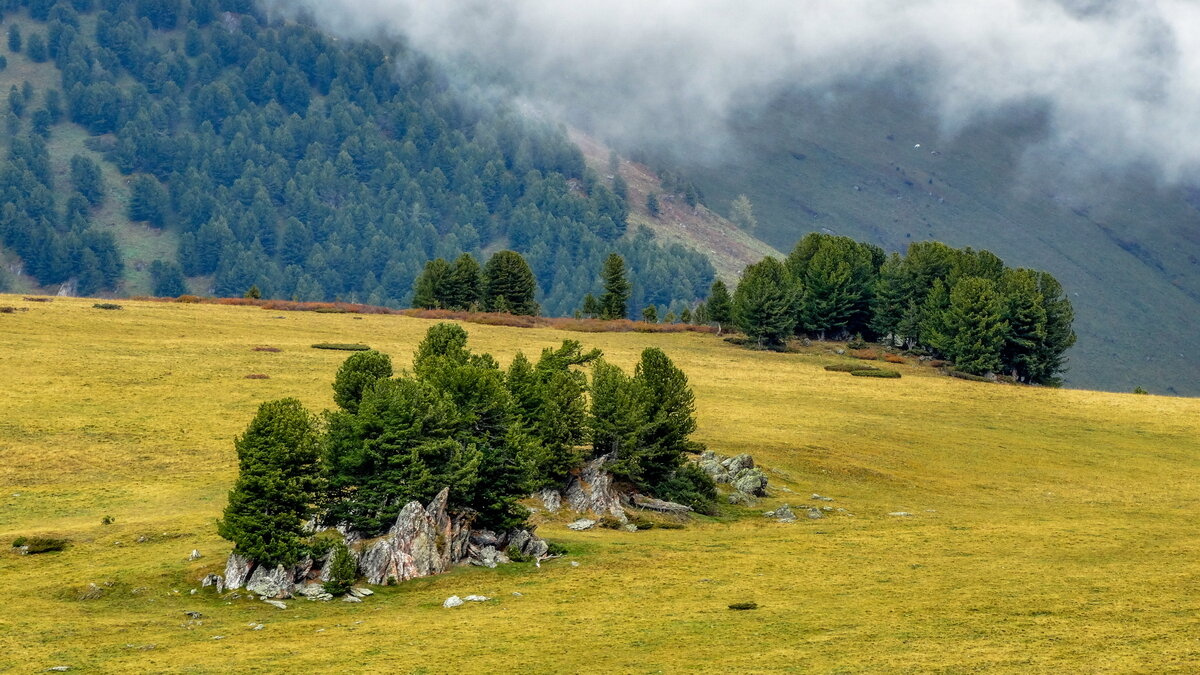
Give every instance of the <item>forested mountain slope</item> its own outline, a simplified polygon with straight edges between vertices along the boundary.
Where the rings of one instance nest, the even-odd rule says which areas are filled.
[[[401,46],[339,41],[309,26],[268,22],[249,0],[58,1],[14,0],[3,4],[5,69],[0,72],[0,95],[6,98],[4,163],[0,170],[0,245],[6,271],[0,283],[19,290],[33,284],[52,290],[65,283],[79,295],[195,292],[237,296],[256,285],[266,296],[307,300],[343,299],[392,306],[408,303],[415,277],[428,259],[511,248],[525,254],[537,277],[546,313],[569,314],[587,292],[598,290],[601,260],[613,250],[625,256],[634,280],[632,307],[696,300],[711,283],[715,271],[706,257],[683,246],[658,244],[649,231],[629,231],[626,202],[591,170],[563,130],[475,97],[431,63]]]
[[[1045,131],[1037,114],[1021,114],[972,126],[949,138],[918,102],[888,94],[856,92],[829,99],[786,97],[760,115],[744,115],[720,161],[683,167],[704,192],[711,207],[724,213],[739,192],[751,196],[759,223],[758,236],[785,250],[807,231],[832,232],[900,251],[913,241],[935,239],[952,245],[989,249],[1013,265],[1048,270],[1063,283],[1074,306],[1079,342],[1071,352],[1067,385],[1128,391],[1139,385],[1155,392],[1200,395],[1200,364],[1190,347],[1200,315],[1200,201],[1195,190],[1162,187],[1149,174],[1091,174],[1069,157],[1028,152]]]

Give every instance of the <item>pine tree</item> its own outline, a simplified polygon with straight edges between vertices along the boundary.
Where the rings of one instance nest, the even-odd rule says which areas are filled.
[[[642,314],[642,321],[648,323],[658,323],[658,317],[657,308],[653,305],[648,305],[642,309],[641,316]]]
[[[599,316],[600,312],[600,305],[595,296],[590,293],[588,293],[584,298],[581,310],[583,317],[588,318],[595,318]]]
[[[244,434],[235,440],[240,473],[218,526],[220,536],[233,542],[235,551],[267,566],[295,564],[301,556],[305,534],[304,523],[311,516],[318,486],[318,453],[319,443],[315,418],[295,398],[263,403]]]
[[[369,350],[356,353],[347,358],[337,372],[332,386],[334,391],[334,402],[341,408],[350,413],[356,412],[367,389],[380,380],[391,378],[393,371],[390,356],[374,350]]]
[[[540,309],[535,299],[537,284],[529,265],[521,255],[513,251],[500,251],[490,258],[484,268],[484,304],[487,311],[496,312],[506,312],[518,315],[538,316]]]
[[[657,193],[652,192],[647,195],[646,206],[649,215],[654,218],[658,218],[660,214],[660,202]]]
[[[942,322],[947,333],[942,349],[960,371],[980,375],[998,370],[1001,364],[1000,356],[1009,327],[1003,318],[1003,306],[994,281],[975,277],[968,277],[958,281],[950,292],[949,304]]]
[[[445,291],[446,306],[452,309],[468,311],[479,308],[482,304],[483,296],[483,275],[481,267],[472,255],[464,252],[454,263],[449,273],[449,277]]]
[[[783,264],[775,258],[768,257],[762,261],[747,267],[735,292],[733,302],[734,321],[740,330],[760,346],[774,348],[782,347],[796,326],[794,283]]]
[[[659,348],[646,348],[624,393],[627,400],[617,403],[637,426],[626,423],[615,435],[633,439],[617,449],[615,461],[609,466],[614,475],[626,478],[642,489],[650,492],[670,478],[684,461],[684,453],[692,449],[689,437],[696,427],[694,395],[683,372]]]
[[[130,220],[147,222],[152,225],[160,228],[165,225],[169,208],[169,198],[167,192],[160,182],[151,176],[139,175],[132,182],[128,213]]]
[[[103,203],[105,198],[105,189],[102,174],[99,166],[93,159],[79,155],[74,155],[70,161],[71,180],[77,191],[84,196],[91,205],[97,206]]]
[[[708,298],[706,302],[708,321],[716,324],[720,327],[732,324],[733,320],[733,301],[726,285],[722,280],[718,279],[712,284]]]
[[[1035,273],[1039,293],[1041,296],[1046,317],[1045,336],[1035,351],[1035,357],[1032,361],[1030,369],[1030,380],[1042,384],[1057,385],[1062,381],[1057,376],[1066,370],[1066,351],[1075,344],[1077,337],[1072,328],[1074,316],[1073,308],[1061,284],[1049,273],[1040,271]]]
[[[416,280],[413,293],[412,306],[421,309],[438,309],[447,307],[448,288],[451,284],[452,268],[442,257],[427,262],[422,273]]]
[[[1007,270],[1003,275],[1001,287],[1003,310],[1003,317],[1008,326],[1001,355],[1001,367],[1019,380],[1029,380],[1032,373],[1038,370],[1036,351],[1046,340],[1046,313],[1043,299],[1038,291],[1035,273],[1028,269]]]
[[[175,263],[156,260],[150,265],[150,271],[153,288],[153,292],[156,297],[177,297],[187,293],[186,283],[179,265]]]
[[[628,314],[628,303],[631,291],[631,285],[626,277],[625,265],[622,256],[612,252],[606,259],[603,268],[603,280],[604,292],[599,301],[599,318],[609,320],[626,318]]]
[[[753,213],[753,207],[749,198],[744,194],[740,194],[731,202],[730,217],[730,221],[734,223],[739,228],[747,232],[753,232],[757,229],[758,223]]]

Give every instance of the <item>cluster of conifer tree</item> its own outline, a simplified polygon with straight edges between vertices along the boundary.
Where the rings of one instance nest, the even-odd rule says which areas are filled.
[[[178,232],[178,259],[161,261],[155,291],[177,290],[180,276],[198,278],[217,295],[236,296],[257,285],[265,297],[357,301],[390,306],[405,306],[426,260],[451,259],[502,242],[524,254],[543,294],[539,300],[548,313],[566,314],[588,288],[575,270],[595,268],[614,247],[638,273],[638,301],[662,303],[698,298],[714,277],[705,257],[680,246],[659,246],[648,233],[627,233],[625,200],[585,168],[582,155],[559,128],[532,122],[512,111],[476,101],[430,63],[404,46],[335,40],[305,23],[269,20],[251,0],[0,0],[0,15],[33,17],[23,32],[13,23],[9,43],[22,51],[18,57],[54,63],[61,75],[60,89],[10,92],[7,128],[14,151],[0,169],[0,189],[7,201],[0,222],[3,244],[19,254],[39,282],[48,284],[91,273],[87,287],[111,288],[122,274],[114,241],[89,224],[106,191],[98,157],[129,177],[130,198],[122,205],[133,220]],[[65,121],[81,125],[94,135],[73,165],[70,185],[50,175],[44,141]]]
[[[465,331],[454,323],[432,326],[415,354],[412,371],[395,375],[389,356],[372,350],[354,354],[340,367],[333,385],[336,410],[319,420],[294,399],[265,403],[236,444],[240,472],[218,531],[243,554],[267,564],[293,564],[305,551],[305,522],[316,516],[330,525],[344,525],[370,536],[386,532],[406,502],[426,502],[448,486],[452,511],[474,513],[476,526],[505,531],[522,526],[529,513],[517,501],[544,487],[562,487],[573,469],[595,456],[613,454],[610,471],[642,492],[704,508],[716,497],[712,480],[683,457],[696,449],[688,437],[695,429],[693,396],[685,376],[659,348],[645,349],[632,377],[573,340],[544,350],[535,362],[519,353],[505,371],[491,355],[470,352]],[[583,367],[593,370],[590,383]]]
[[[512,251],[500,251],[492,256],[482,269],[472,254],[464,253],[451,264],[440,258],[428,262],[416,283],[412,304],[416,308],[498,312],[536,316],[541,311],[536,300],[537,284],[529,265],[521,255]]]
[[[1074,344],[1073,309],[1058,281],[1047,272],[1007,268],[1001,259],[986,250],[954,249],[938,242],[912,243],[905,255],[887,255],[881,248],[843,237],[814,233],[802,239],[784,262],[770,257],[747,268],[733,296],[732,317],[741,331],[761,345],[777,347],[796,334],[822,338],[858,335],[927,350],[952,360],[958,370],[974,374],[993,372],[1009,374],[1024,382],[1057,383],[1057,376],[1064,368],[1066,350]]]

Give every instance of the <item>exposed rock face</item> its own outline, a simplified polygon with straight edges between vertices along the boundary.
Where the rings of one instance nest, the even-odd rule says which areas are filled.
[[[631,502],[635,507],[673,515],[686,516],[694,511],[691,507],[673,502],[667,501],[645,496],[639,494],[635,494],[630,497]]]
[[[559,492],[551,488],[547,488],[542,490],[536,495],[542,502],[547,511],[553,514],[557,512],[562,506],[562,498]]]
[[[723,457],[707,450],[702,455],[697,465],[714,479],[717,483],[730,485],[736,492],[752,497],[766,496],[768,480],[762,470],[756,467],[753,457],[745,453],[732,457]],[[740,498],[731,499],[731,503],[740,503],[753,502]]]
[[[257,564],[252,560],[235,552],[228,559],[224,576],[226,589],[238,589],[243,587],[249,579]]]
[[[596,520],[586,519],[579,519],[567,525],[570,530],[581,531],[591,529],[596,524]]]
[[[611,454],[597,458],[585,465],[578,476],[573,476],[565,492],[566,500],[572,509],[581,513],[593,513],[600,516],[609,515],[624,524],[628,519],[621,505],[620,497],[612,486],[612,477],[603,467],[614,458]]]
[[[217,593],[219,594],[224,593],[225,587],[225,583],[224,578],[220,575],[210,574],[201,579],[201,586],[204,587],[214,586]]]
[[[363,550],[358,566],[370,584],[383,584],[390,580],[400,581],[446,572],[452,561],[452,544],[457,533],[446,511],[448,488],[442,490],[425,508],[415,501],[408,504],[402,509],[389,533],[370,544]]]
[[[272,569],[259,565],[245,585],[247,591],[254,593],[265,598],[282,598],[291,597],[294,584],[294,574],[292,570],[280,565]]]
[[[730,482],[731,486],[739,492],[754,496],[765,496],[768,480],[761,470],[756,468],[746,468],[741,470],[734,476]]]

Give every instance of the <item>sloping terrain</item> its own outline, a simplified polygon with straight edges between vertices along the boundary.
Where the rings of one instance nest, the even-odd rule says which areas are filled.
[[[687,167],[686,174],[701,186],[711,206],[722,213],[740,192],[750,195],[760,224],[758,235],[785,252],[807,231],[828,231],[875,243],[891,250],[902,250],[912,241],[935,239],[949,244],[992,250],[1011,265],[1048,270],[1064,284],[1076,309],[1079,342],[1072,352],[1067,385],[1128,391],[1139,385],[1160,393],[1200,395],[1200,362],[1188,348],[1200,311],[1200,207],[1195,190],[1163,187],[1149,173],[1095,174],[1063,157],[1027,152],[1045,131],[1036,115],[1020,114],[972,126],[948,138],[918,103],[891,95],[857,92],[827,99],[784,98],[761,114],[744,116],[720,162]]]
[[[0,566],[7,596],[0,610],[0,672],[37,672],[64,664],[79,672],[584,672],[1187,672],[1200,662],[1193,620],[1200,608],[1200,540],[1195,527],[1200,476],[1200,402],[1190,399],[988,385],[944,378],[924,367],[901,365],[903,380],[865,379],[821,369],[842,359],[820,346],[805,354],[753,353],[707,335],[579,333],[466,325],[473,350],[492,352],[502,363],[573,337],[627,369],[646,345],[661,346],[688,374],[697,396],[699,440],[723,455],[749,451],[769,470],[773,496],[754,509],[735,508],[677,530],[571,532],[559,520],[544,523],[538,533],[570,548],[565,559],[453,573],[381,589],[363,604],[290,602],[288,610],[192,590],[204,574],[221,570],[230,546],[213,531],[236,471],[232,443],[261,401],[293,395],[315,410],[331,406],[330,382],[345,354],[309,348],[315,342],[363,342],[387,352],[403,367],[431,322],[407,317],[266,311],[256,308],[127,301],[119,312],[94,309],[89,299],[34,303],[9,294],[0,303],[29,310],[0,316],[5,393],[0,402]],[[759,513],[783,503],[809,505],[812,492],[830,496],[846,512],[784,525]],[[66,536],[74,543],[62,552],[19,557],[8,544],[21,535]],[[443,610],[445,597],[472,593],[491,596],[490,602]],[[730,612],[728,603],[757,601],[757,611]]]

